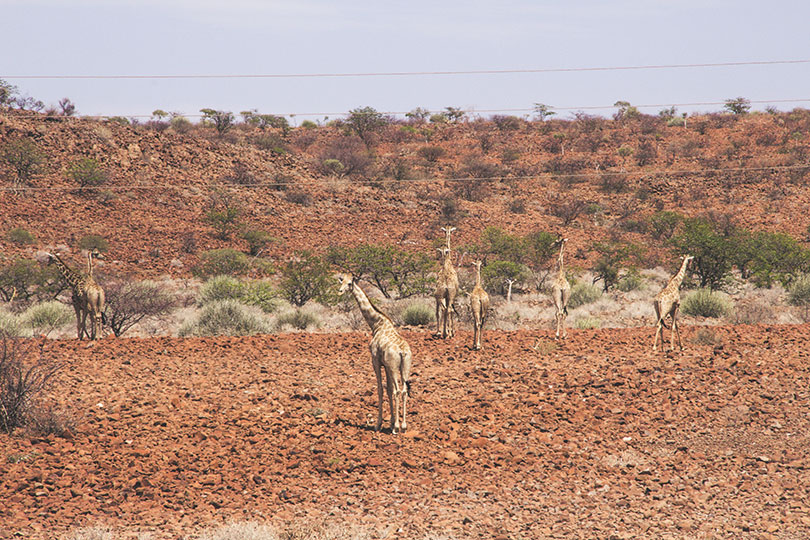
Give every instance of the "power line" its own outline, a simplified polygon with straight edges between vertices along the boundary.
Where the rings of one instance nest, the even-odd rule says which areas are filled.
[[[397,179],[363,180],[367,184],[382,184],[401,183],[408,184],[442,182],[450,182],[457,183],[471,181],[521,181],[547,179],[599,178],[617,176],[639,176],[643,177],[693,175],[704,175],[710,173],[751,172],[805,170],[810,170],[810,163],[799,165],[779,165],[771,166],[662,170],[612,171],[561,174],[551,173],[517,176],[465,177],[410,179]],[[119,186],[87,187],[62,186],[34,187],[27,186],[19,187],[0,187],[0,192],[94,191],[119,191],[165,189],[169,188],[180,189],[188,189],[190,185],[164,184],[136,185]],[[323,182],[312,181],[308,182],[277,182],[237,184],[233,187],[256,188],[287,188],[293,186],[299,187],[322,186]]]
[[[84,79],[105,80],[128,79],[263,79],[297,78],[332,78],[379,77],[436,76],[482,75],[523,74],[615,71],[731,67],[773,65],[790,65],[810,63],[810,59],[799,59],[797,60],[781,60],[672,64],[661,64],[626,66],[579,67],[557,68],[479,70],[378,72],[322,73],[269,74],[206,74],[164,75],[0,75],[4,79]]]

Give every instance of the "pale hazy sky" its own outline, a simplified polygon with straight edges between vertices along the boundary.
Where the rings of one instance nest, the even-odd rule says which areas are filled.
[[[448,106],[477,110],[530,109],[535,101],[562,108],[611,105],[621,99],[637,105],[718,102],[739,96],[754,100],[810,99],[810,63],[726,67],[541,73],[314,78],[144,79],[25,79],[18,76],[133,75],[247,75],[551,69],[676,64],[810,60],[810,3],[803,0],[557,0],[445,1],[201,0],[0,0],[0,78],[18,87],[20,92],[53,104],[68,96],[82,115],[149,115],[155,108],[193,115],[205,107],[235,112],[256,108],[261,113],[339,113],[367,105],[384,112],[408,111],[420,107],[438,111]],[[680,111],[719,111],[722,105],[680,106]],[[810,101],[774,104],[780,109],[810,106]],[[608,115],[611,110],[588,111]],[[653,113],[663,107],[642,110]]]

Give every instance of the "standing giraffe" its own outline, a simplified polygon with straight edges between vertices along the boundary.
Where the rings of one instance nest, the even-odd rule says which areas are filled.
[[[91,340],[100,337],[101,323],[101,312],[99,308],[103,309],[104,301],[104,293],[100,286],[92,280],[69,267],[58,255],[48,254],[49,260],[48,264],[55,264],[70,287],[72,292],[72,301],[77,321],[77,337],[81,340],[86,334]],[[92,332],[88,333],[86,329],[86,317],[90,309],[94,310],[91,315],[93,326]]]
[[[443,266],[437,277],[437,286],[434,296],[436,303],[437,336],[444,338],[452,337],[454,333],[452,314],[455,310],[454,304],[459,288],[458,277],[451,260],[450,237],[451,233],[457,229],[454,227],[441,227],[446,235],[446,244],[444,248],[437,248],[443,259]]]
[[[103,313],[105,306],[105,294],[103,289],[95,280],[93,276],[93,258],[104,260],[104,256],[99,252],[97,248],[92,248],[87,255],[87,280],[85,289],[86,301],[86,308],[88,313],[91,317],[92,331],[89,337],[94,340],[101,336],[102,332],[103,318]]]
[[[475,285],[470,295],[470,306],[473,320],[474,332],[473,349],[479,351],[482,347],[481,343],[483,327],[490,305],[490,301],[489,296],[481,285],[481,268],[482,262],[479,260],[472,263],[476,270],[476,280]]]
[[[407,429],[406,415],[407,399],[410,389],[409,381],[412,357],[409,345],[397,332],[391,319],[372,304],[355,279],[347,274],[340,274],[336,276],[339,283],[339,293],[344,294],[347,290],[351,290],[364,317],[373,332],[370,344],[370,351],[377,384],[378,406],[378,415],[376,431],[380,430],[383,422],[382,383],[381,369],[385,368],[386,378],[386,387],[391,416],[391,430],[393,434]]]
[[[679,311],[680,301],[679,288],[685,276],[689,262],[695,257],[691,256],[684,256],[679,270],[669,281],[662,291],[656,295],[653,302],[656,315],[656,332],[653,345],[653,351],[657,351],[658,340],[660,335],[662,351],[664,347],[663,342],[663,328],[666,326],[664,321],[667,316],[671,316],[672,326],[670,338],[670,348],[674,349],[675,336],[677,335],[678,343],[681,350],[683,350],[677,317]]]
[[[563,260],[564,247],[567,239],[562,237],[559,241],[560,245],[560,250],[558,258],[558,270],[557,275],[552,283],[552,296],[556,311],[555,317],[556,321],[556,332],[555,339],[559,339],[562,329],[562,339],[567,338],[567,330],[565,327],[565,320],[568,314],[567,305],[571,295],[571,287],[565,275]]]

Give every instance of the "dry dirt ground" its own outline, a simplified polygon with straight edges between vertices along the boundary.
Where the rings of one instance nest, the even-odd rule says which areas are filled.
[[[415,351],[408,433],[396,436],[372,431],[377,400],[365,333],[272,335],[241,338],[107,338],[93,345],[74,340],[46,341],[45,354],[66,364],[51,392],[58,408],[76,419],[72,438],[39,437],[21,432],[0,437],[0,538],[70,538],[78,528],[107,525],[126,537],[149,531],[152,538],[191,538],[202,529],[226,522],[327,523],[361,526],[376,538],[678,538],[810,538],[810,459],[807,455],[810,421],[809,325],[715,327],[712,346],[694,342],[697,328],[685,328],[685,353],[651,353],[652,328],[571,331],[569,341],[556,346],[547,331],[486,332],[483,352],[470,351],[468,331],[447,342],[433,339],[428,332],[403,332]]]

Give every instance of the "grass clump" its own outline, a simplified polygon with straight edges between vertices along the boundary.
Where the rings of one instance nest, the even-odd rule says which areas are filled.
[[[792,282],[788,288],[788,304],[796,306],[806,306],[810,305],[810,274],[805,274],[800,276]]]
[[[197,319],[183,325],[178,332],[181,337],[192,336],[206,336],[229,335],[243,336],[270,332],[270,327],[265,319],[237,300],[227,299],[212,302],[204,306]]]
[[[7,337],[20,337],[22,334],[22,326],[17,316],[5,310],[0,309],[0,337],[6,336]]]
[[[435,313],[431,307],[422,303],[412,303],[404,311],[402,316],[404,324],[408,326],[425,326],[430,324],[435,321]]]
[[[247,256],[243,253],[233,249],[226,248],[224,249],[216,249],[207,251],[200,254],[198,264],[193,267],[191,271],[196,277],[207,278],[212,276],[225,275],[238,275],[245,274],[250,268],[250,262]]]
[[[51,333],[65,326],[73,320],[75,316],[72,309],[59,301],[49,301],[42,303],[36,304],[28,308],[20,317],[22,324],[30,329],[35,335],[40,334],[47,336]]]
[[[594,317],[585,317],[575,320],[574,327],[578,329],[597,329],[601,327],[601,319]]]
[[[636,271],[631,271],[621,278],[619,280],[617,284],[618,289],[623,292],[629,292],[640,289],[643,284],[643,279],[640,274]]]
[[[731,313],[731,303],[726,294],[715,292],[707,288],[702,288],[689,293],[681,300],[681,310],[685,315],[712,318],[719,318]]]
[[[317,317],[313,314],[301,309],[296,309],[278,317],[277,322],[277,328],[282,329],[286,327],[291,327],[298,330],[306,330],[311,327],[318,327],[320,323]]]
[[[599,299],[603,295],[601,287],[590,285],[586,283],[578,282],[572,287],[571,294],[568,305],[568,309],[573,309],[584,305],[592,303]]]

